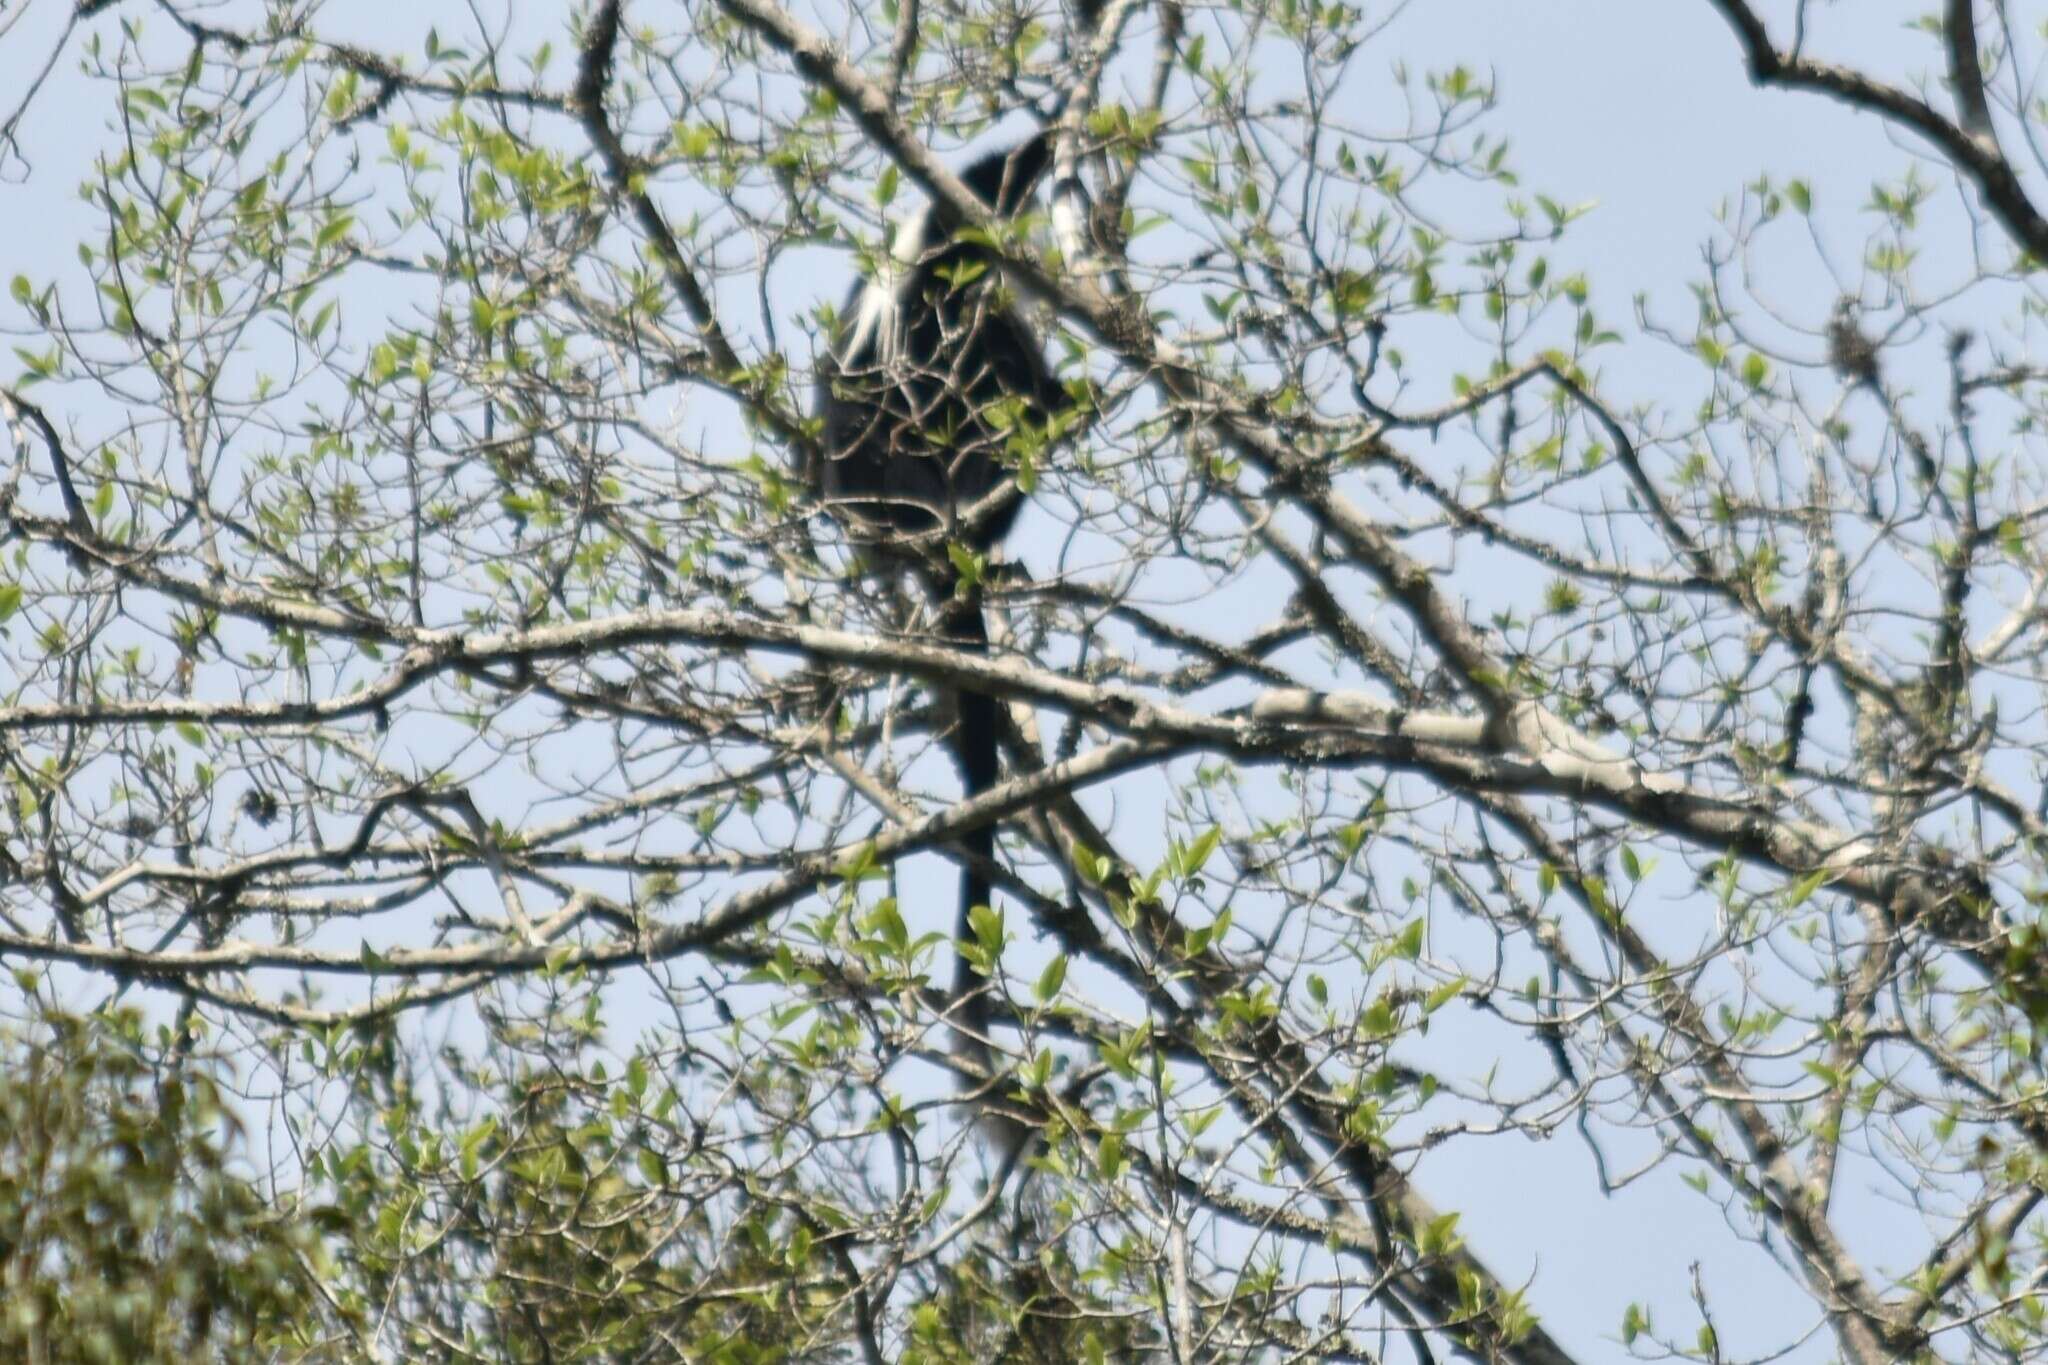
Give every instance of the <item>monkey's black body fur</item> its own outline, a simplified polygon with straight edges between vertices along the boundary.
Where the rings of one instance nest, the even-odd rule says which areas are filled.
[[[921,533],[944,525],[950,537],[984,550],[1006,536],[1018,509],[1014,501],[968,526],[956,526],[956,518],[1000,485],[1005,471],[1000,457],[1011,425],[999,412],[1006,399],[1022,399],[1037,422],[1065,403],[1064,392],[1049,373],[1037,338],[1018,315],[993,295],[999,282],[985,247],[954,239],[961,225],[943,205],[932,204],[903,226],[891,251],[889,280],[862,279],[850,293],[830,364],[820,378],[817,403],[824,420],[817,485],[836,516],[874,526]],[[962,182],[1000,217],[1015,215],[1028,200],[1049,159],[1048,141],[1042,133],[1008,152],[985,156],[962,173]]]
[[[862,279],[853,289],[816,392],[823,427],[814,482],[828,509],[857,538],[878,542],[893,533],[943,532],[943,538],[985,552],[1008,534],[1022,503],[1016,496],[968,521],[961,518],[1005,481],[1002,452],[1019,418],[1041,425],[1068,400],[1046,365],[1039,339],[1000,294],[1000,276],[985,246],[958,240],[958,216],[933,203],[899,230],[883,279]],[[962,182],[999,217],[1012,217],[1028,203],[1049,162],[1049,141],[1043,132],[1012,150],[983,157],[963,171]],[[998,778],[996,702],[983,694],[962,692],[951,745],[969,798],[990,788]],[[989,637],[978,598],[961,595],[949,567],[925,576],[939,599],[940,630],[961,647],[986,651]],[[956,1023],[968,1034],[982,1034],[987,1014],[960,964],[955,967]],[[991,899],[988,879],[970,862],[962,871],[956,937],[969,937],[969,910]],[[986,825],[961,842],[979,860],[994,857],[994,830]],[[946,565],[942,548],[925,562]]]

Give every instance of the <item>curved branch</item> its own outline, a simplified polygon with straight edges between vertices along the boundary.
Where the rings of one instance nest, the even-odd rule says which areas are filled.
[[[1761,19],[1745,0],[1708,0],[1730,23],[1742,44],[1753,80],[1757,85],[1820,93],[1911,130],[1928,140],[1974,184],[1997,219],[2025,251],[2039,261],[2048,262],[2048,221],[2027,196],[2017,172],[1986,129],[1981,135],[1953,122],[1915,95],[1844,67],[1778,51]],[[1981,73],[1975,82],[1976,98],[1983,98]],[[1974,55],[1974,31],[1969,42]]]

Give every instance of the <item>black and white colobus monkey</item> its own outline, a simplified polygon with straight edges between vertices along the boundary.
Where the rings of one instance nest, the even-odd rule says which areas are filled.
[[[1023,399],[1028,416],[1041,424],[1066,401],[1044,360],[1039,340],[1013,308],[1001,306],[999,273],[983,245],[956,239],[962,225],[946,205],[931,203],[898,229],[882,276],[856,281],[818,386],[818,409],[824,421],[816,483],[834,515],[865,528],[923,532],[943,527],[949,536],[983,551],[1006,536],[1018,509],[1015,500],[966,526],[957,517],[999,486],[1006,474],[1000,455],[1017,418],[1006,400]],[[961,181],[998,217],[1012,217],[1028,203],[1050,160],[1049,136],[1042,132],[1011,150],[985,156],[963,171]]]
[[[899,228],[886,263],[854,286],[817,387],[817,407],[823,426],[814,484],[829,510],[858,540],[929,532],[984,553],[1008,534],[1021,504],[1016,497],[962,520],[1007,478],[1002,452],[1021,421],[1042,425],[1067,405],[1066,393],[1049,372],[1038,337],[1002,293],[1001,273],[985,245],[960,239],[958,215],[935,201]],[[1013,217],[1029,203],[1050,159],[1050,138],[1043,132],[1007,151],[984,156],[961,173],[962,182],[998,217]],[[962,692],[951,746],[970,799],[998,780],[997,703],[983,694]],[[960,594],[950,566],[928,575],[944,635],[959,646],[986,651],[987,627],[977,598]],[[968,1035],[985,1035],[987,1008],[956,957],[954,988],[963,1050],[979,1052]],[[990,900],[990,881],[971,861],[962,869],[956,938],[970,937],[969,911]],[[993,858],[994,830],[986,825],[962,841],[975,858]],[[947,565],[942,544],[927,563]]]

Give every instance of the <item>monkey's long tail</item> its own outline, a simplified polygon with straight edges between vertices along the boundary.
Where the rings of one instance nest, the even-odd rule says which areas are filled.
[[[958,721],[952,747],[961,770],[965,795],[969,800],[991,789],[999,779],[998,740],[999,702],[985,693],[962,689],[957,695]],[[994,1056],[988,1042],[991,990],[998,978],[992,970],[990,982],[978,981],[965,956],[956,951],[952,986],[953,1054],[983,1076],[993,1075]],[[962,866],[955,936],[962,943],[973,938],[972,909],[991,902],[992,886],[982,867],[993,861],[996,844],[994,824],[986,824],[960,839],[969,861]],[[963,649],[986,655],[990,640],[978,592],[951,599],[947,638]],[[1020,1124],[985,1101],[976,1125],[985,1142],[1006,1164],[1015,1159],[1030,1134]]]
[[[961,772],[964,795],[969,800],[992,788],[999,778],[997,701],[983,693],[963,689],[957,696],[958,723],[952,747]],[[962,865],[955,937],[965,940],[972,935],[970,915],[972,907],[991,904],[992,886],[981,865],[995,856],[994,825],[984,825],[960,839],[971,860]],[[978,592],[950,601],[946,633],[951,641],[966,650],[986,655],[990,642]],[[960,1004],[958,1020],[974,1033],[983,1033],[987,1015],[986,1001],[964,959],[956,959],[953,995]]]

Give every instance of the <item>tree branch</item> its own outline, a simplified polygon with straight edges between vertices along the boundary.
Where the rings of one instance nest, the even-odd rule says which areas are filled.
[[[1986,95],[1985,80],[1980,61],[1972,0],[1947,0],[1944,26],[1948,49],[1951,85],[1958,108],[1960,127],[1973,138],[1995,151],[1997,146]]]
[[[2027,253],[2039,261],[2048,262],[2048,222],[2028,196],[2014,167],[1989,138],[1977,136],[1947,119],[1920,98],[1841,66],[1780,53],[1773,45],[1763,22],[1744,0],[1708,0],[1733,27],[1744,48],[1752,78],[1759,85],[1821,93],[1858,109],[1876,113],[1925,137],[1975,185],[1996,218]],[[1975,88],[1982,99],[1981,75]]]

